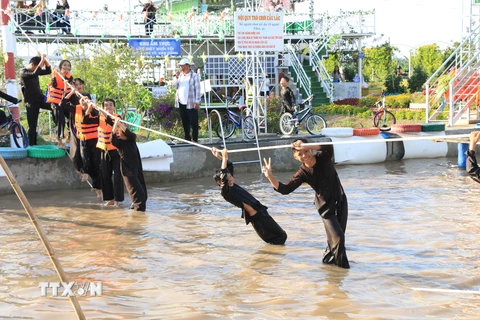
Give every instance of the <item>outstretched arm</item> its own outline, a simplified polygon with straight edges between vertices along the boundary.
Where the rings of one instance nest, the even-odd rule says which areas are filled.
[[[222,162],[221,169],[226,169],[228,165],[228,151],[225,147],[222,151]]]
[[[272,186],[276,189],[278,189],[279,185],[279,181],[273,176],[271,162],[271,158],[268,159],[268,162],[264,157],[264,166],[262,167],[262,171],[267,179],[269,180]]]
[[[211,151],[214,156],[221,161],[222,161],[222,157],[220,151],[218,151],[218,149],[214,147],[212,147]]]

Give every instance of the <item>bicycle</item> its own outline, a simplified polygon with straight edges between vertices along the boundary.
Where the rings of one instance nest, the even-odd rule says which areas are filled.
[[[243,130],[244,137],[250,140],[255,139],[255,123],[253,118],[250,114],[245,117],[230,110],[228,106],[229,104],[227,98],[226,105],[226,112],[220,123],[217,125],[216,132],[217,136],[221,139],[227,139],[232,136],[236,129]],[[241,112],[246,106],[238,105]],[[223,132],[221,131],[223,126]]]
[[[321,134],[322,129],[327,127],[327,123],[323,117],[317,114],[313,113],[313,108],[311,102],[315,97],[315,93],[309,97],[305,99],[303,104],[305,105],[303,109],[299,111],[295,111],[293,114],[288,112],[283,114],[280,118],[280,129],[283,134],[288,135],[293,133],[297,134],[300,124],[305,120],[306,124],[306,128],[308,132],[312,135],[317,135]]]
[[[376,102],[376,109],[374,112],[373,120],[374,124],[374,126],[379,128],[382,131],[388,131],[390,130],[392,125],[396,123],[396,119],[393,113],[387,110],[386,104],[385,101],[385,94],[386,93],[382,92],[382,99]]]
[[[10,133],[17,148],[24,148],[28,147],[28,136],[25,130],[21,124],[13,119],[13,115],[11,114],[10,110],[7,105],[4,109],[8,110],[8,115],[6,118],[7,121],[3,124],[1,128],[4,129],[6,126]]]

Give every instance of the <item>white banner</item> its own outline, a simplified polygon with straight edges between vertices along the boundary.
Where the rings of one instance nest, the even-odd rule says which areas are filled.
[[[284,12],[235,12],[235,51],[284,51],[283,26],[283,22]]]

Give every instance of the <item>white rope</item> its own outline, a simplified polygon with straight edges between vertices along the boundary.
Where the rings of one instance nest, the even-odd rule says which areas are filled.
[[[331,145],[355,144],[389,142],[393,142],[421,140],[438,140],[456,138],[462,138],[469,137],[469,134],[457,134],[459,135],[425,136],[412,137],[392,138],[381,139],[363,140],[351,140],[324,142],[303,143],[300,145],[305,146]],[[229,153],[236,153],[252,151],[273,149],[290,148],[293,146],[289,143],[288,145],[266,146],[267,147],[250,148],[231,150],[230,149]]]
[[[470,290],[463,290],[451,289],[447,289],[427,288],[421,288],[413,287],[409,289],[420,291],[433,292],[448,293],[452,293],[471,294],[480,294],[480,291]]]

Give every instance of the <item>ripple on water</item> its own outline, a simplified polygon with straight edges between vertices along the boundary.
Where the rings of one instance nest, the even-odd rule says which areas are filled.
[[[236,181],[269,207],[269,212],[288,233],[286,246],[273,246],[263,243],[240,216],[240,210],[225,202],[210,177],[161,186],[149,186],[148,212],[134,213],[125,207],[104,209],[87,190],[65,190],[31,193],[27,195],[70,279],[80,281],[103,281],[103,297],[79,297],[80,303],[89,319],[340,319],[418,319],[430,317],[445,319],[476,319],[480,311],[478,296],[413,291],[412,287],[470,290],[479,290],[479,238],[478,186],[452,166],[448,159],[386,162],[382,164],[337,167],[349,200],[349,218],[346,236],[347,251],[352,269],[346,270],[321,264],[325,241],[325,233],[321,219],[315,211],[312,192],[307,185],[286,196],[275,193],[266,179],[260,179],[257,173],[237,174]],[[0,197],[1,225],[0,315],[16,319],[69,319],[74,315],[66,298],[41,297],[38,282],[58,280],[41,243],[17,200],[11,195]],[[278,173],[280,181],[288,180],[293,173]]]

